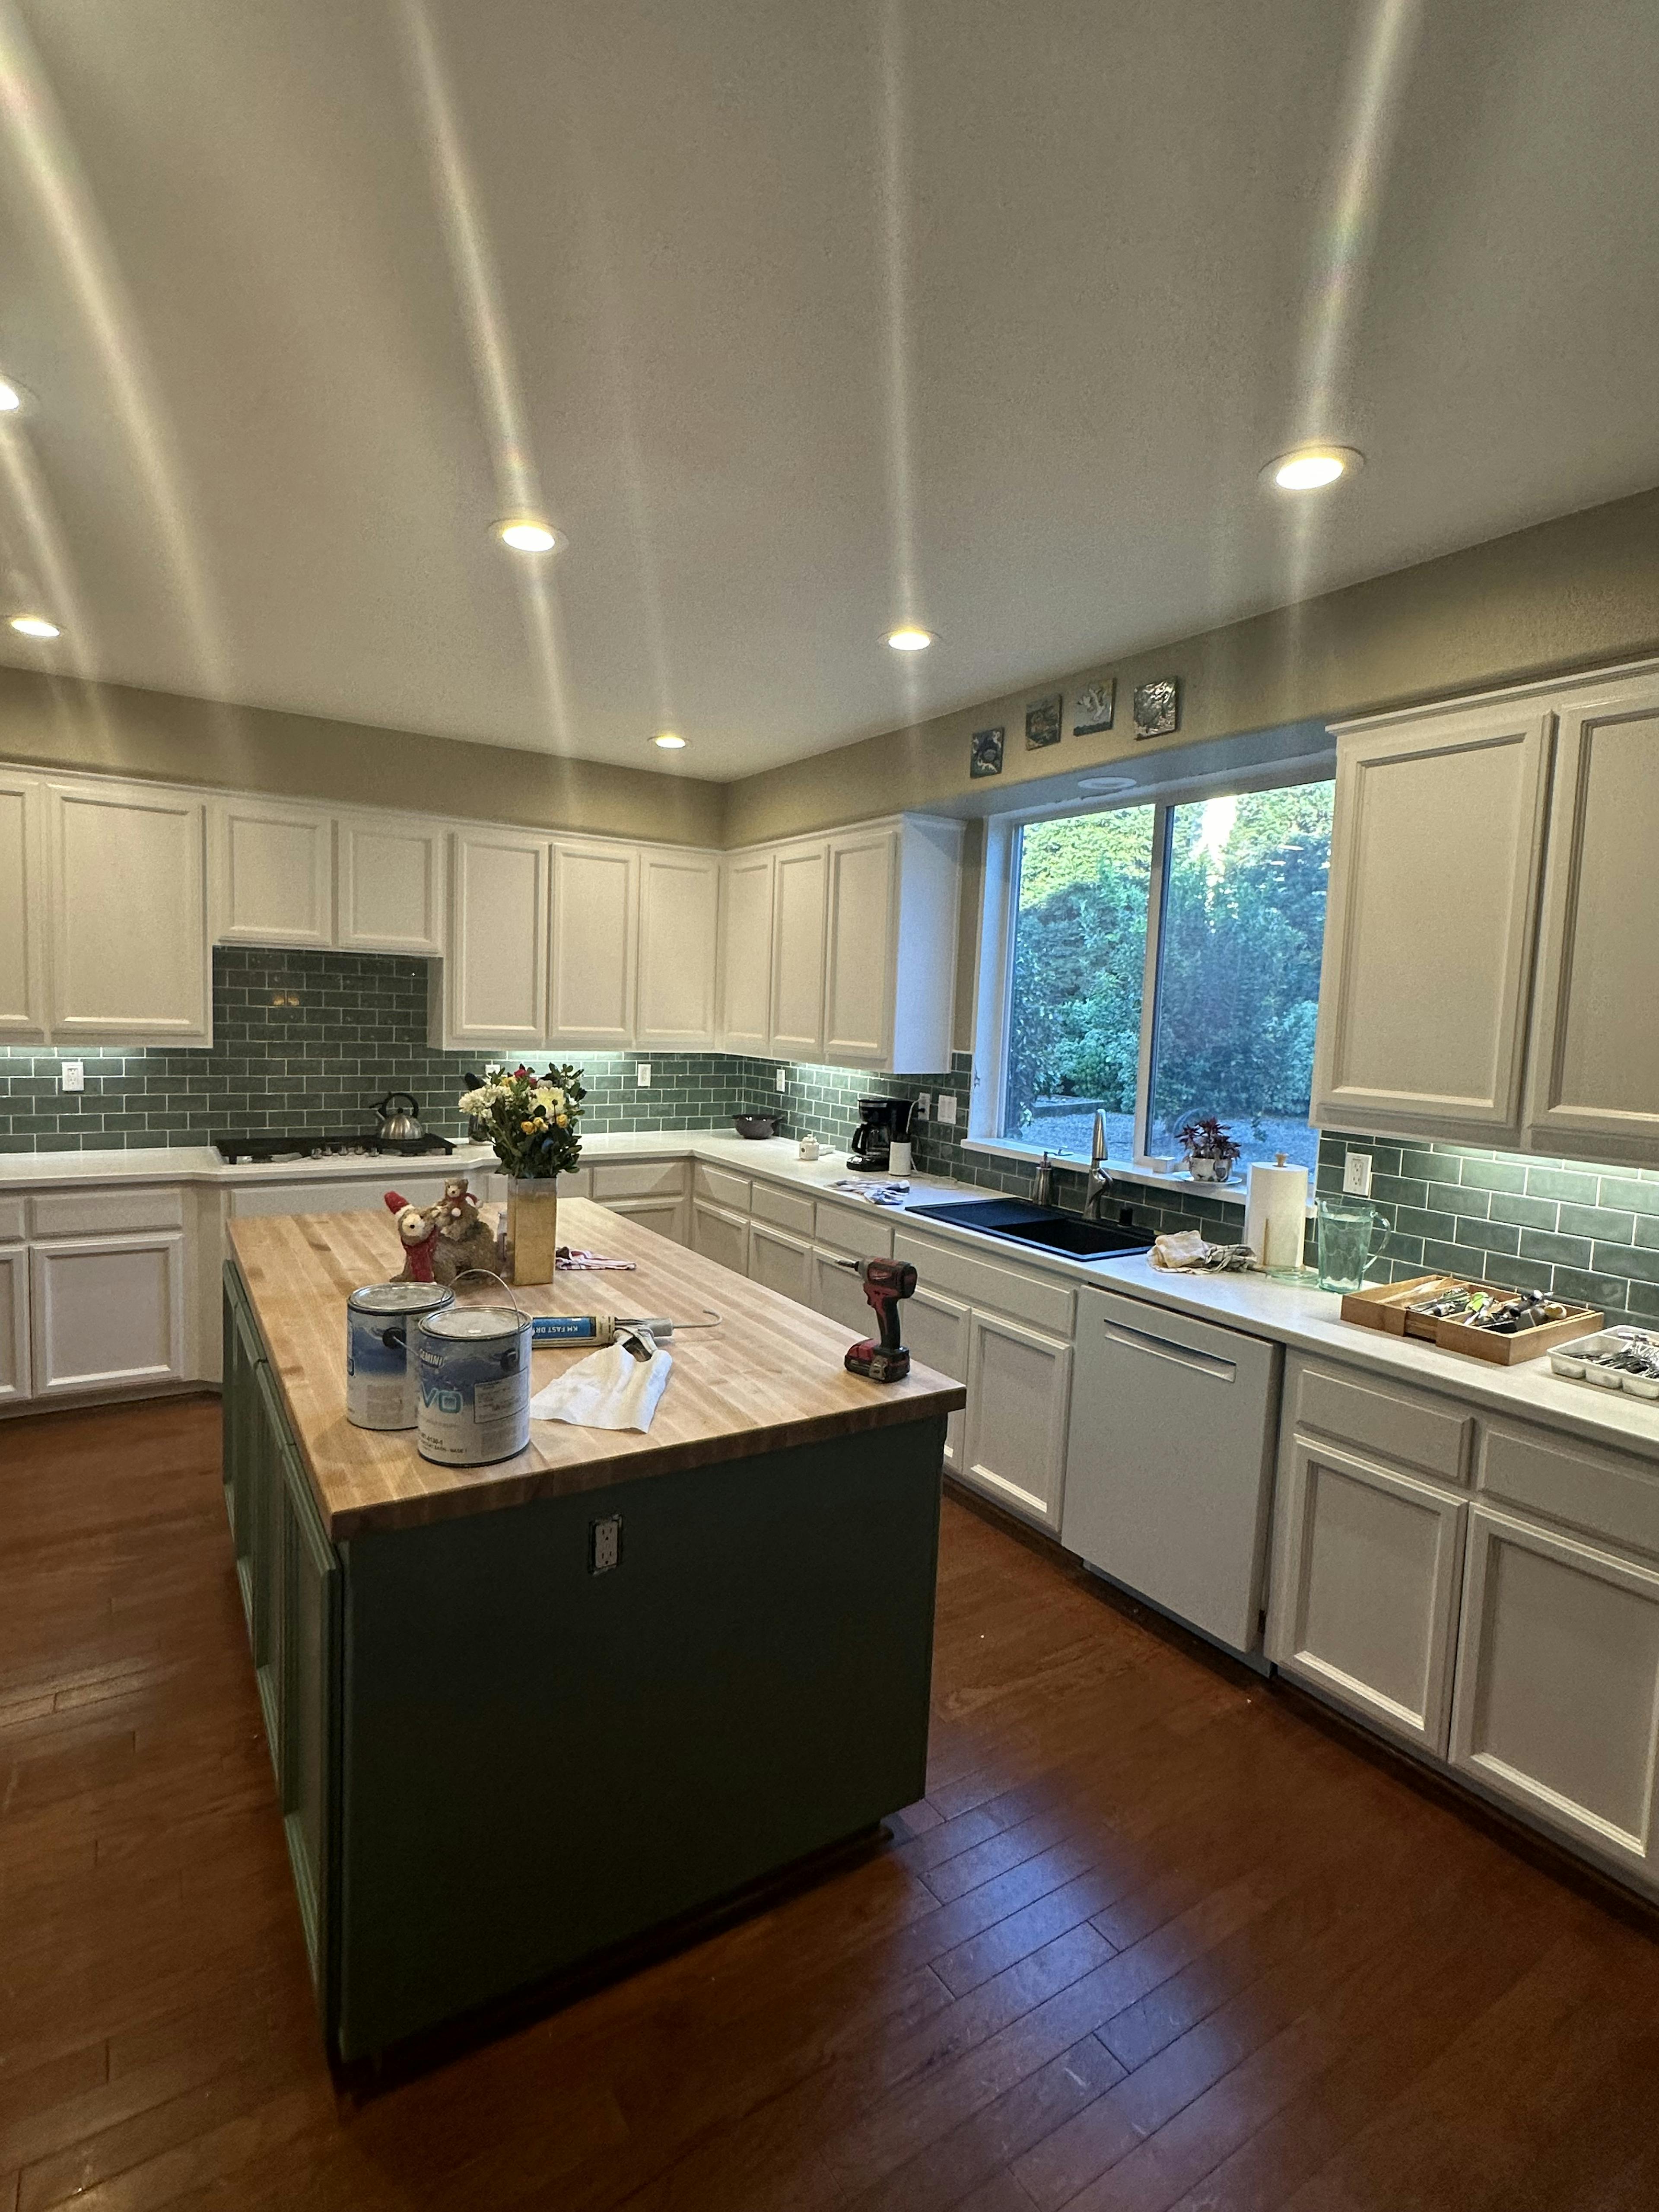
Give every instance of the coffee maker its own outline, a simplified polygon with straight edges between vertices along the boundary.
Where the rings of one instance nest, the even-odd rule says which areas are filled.
[[[909,1100],[867,1096],[859,1100],[860,1119],[846,1162],[850,1169],[884,1174],[890,1170],[891,1146],[895,1140],[908,1141],[915,1102]]]

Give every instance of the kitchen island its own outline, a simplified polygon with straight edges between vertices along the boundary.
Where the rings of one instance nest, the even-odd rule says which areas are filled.
[[[880,1387],[844,1371],[847,1329],[604,1208],[576,1199],[560,1205],[563,1240],[636,1263],[633,1273],[580,1273],[516,1295],[525,1311],[723,1316],[720,1328],[673,1338],[674,1373],[647,1435],[534,1423],[526,1451],[485,1468],[439,1468],[419,1458],[413,1433],[358,1431],[345,1421],[344,1309],[349,1290],[396,1273],[400,1255],[391,1220],[362,1213],[234,1220],[225,1273],[225,1478],[239,1573],[325,2033],[337,2058],[364,2058],[596,1960],[874,1826],[924,1791],[940,1469],[947,1414],[963,1405],[963,1387],[927,1370]],[[536,1389],[586,1352],[564,1346],[536,1350]],[[605,1567],[593,1529],[620,1515],[620,1560]]]

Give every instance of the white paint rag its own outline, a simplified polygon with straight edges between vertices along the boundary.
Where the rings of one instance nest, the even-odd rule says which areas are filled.
[[[672,1367],[672,1355],[659,1347],[647,1360],[639,1358],[620,1340],[588,1355],[538,1391],[530,1401],[530,1417],[602,1429],[648,1431]]]

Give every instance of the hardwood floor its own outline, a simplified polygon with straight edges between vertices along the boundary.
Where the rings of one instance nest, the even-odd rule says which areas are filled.
[[[378,2097],[338,2096],[322,2059],[219,1499],[216,1403],[191,1401],[58,1417],[0,1426],[0,2212],[176,2207],[365,2212],[387,2208],[864,2212],[1148,2212],[1396,2211],[1632,2212],[1659,2202],[1659,1945],[1638,1915],[1610,1911],[1258,1683],[1119,1609],[1059,1564],[946,1501],[930,1790],[884,1850],[676,1956]]]

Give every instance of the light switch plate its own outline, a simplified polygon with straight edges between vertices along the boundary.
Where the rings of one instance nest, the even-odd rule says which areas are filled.
[[[775,1089],[781,1095],[786,1091],[787,1081],[787,1069],[780,1066],[775,1071]]]
[[[1372,1187],[1373,1157],[1370,1153],[1350,1149],[1346,1152],[1343,1188],[1345,1194],[1370,1197]]]
[[[85,1087],[83,1062],[79,1060],[66,1060],[61,1063],[61,1090],[64,1092],[82,1092]]]
[[[650,1062],[641,1061],[636,1064],[636,1085],[641,1088],[650,1087],[652,1080],[652,1069]]]
[[[936,1099],[934,1117],[939,1122],[948,1125],[954,1125],[957,1120],[957,1102],[954,1093],[940,1092]]]

